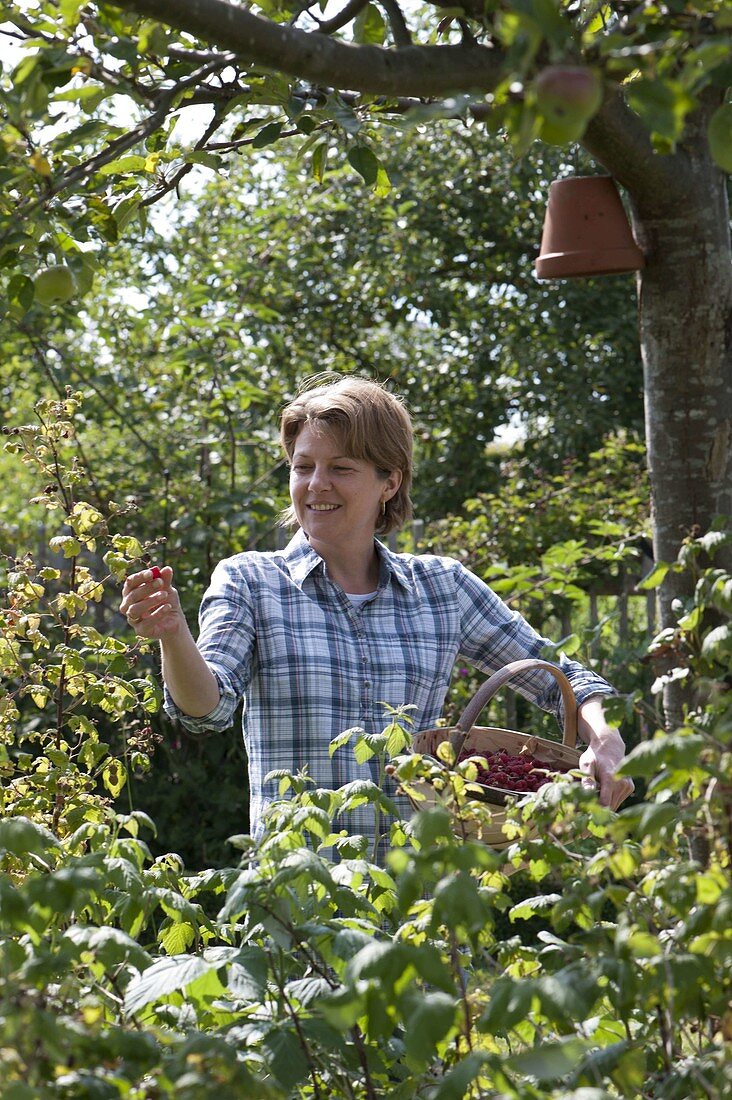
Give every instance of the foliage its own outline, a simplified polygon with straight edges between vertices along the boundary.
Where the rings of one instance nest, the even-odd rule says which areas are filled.
[[[2,573],[8,601],[1,620],[0,665],[7,687],[0,703],[0,759],[4,775],[3,812],[20,816],[31,807],[38,822],[63,837],[74,832],[86,820],[99,818],[98,786],[115,798],[124,787],[129,769],[148,767],[152,743],[148,717],[158,709],[160,692],[152,676],[134,673],[145,644],[131,646],[91,624],[91,609],[100,601],[105,584],[124,575],[133,563],[141,561],[146,550],[136,538],[113,530],[130,509],[112,503],[107,517],[78,495],[86,476],[74,447],[75,417],[81,396],[69,390],[62,401],[41,400],[36,406],[34,422],[3,431],[10,437],[5,449],[33,468],[46,484],[33,503],[42,506],[61,531],[48,540],[53,562],[37,567],[30,553],[10,560]],[[107,545],[103,563],[107,571],[103,578],[95,577],[84,557],[94,555],[99,543]],[[100,718],[109,733],[119,726],[124,744],[113,747],[100,736]]]
[[[412,755],[406,714],[397,712],[379,738],[347,730],[332,749],[374,755],[405,792],[430,775],[442,783],[444,804],[392,822],[387,860],[379,863],[347,826],[349,810],[367,804],[385,821],[396,805],[376,783],[353,783],[337,791],[316,790],[305,776],[280,774],[282,800],[273,807],[262,842],[235,836],[239,865],[187,872],[175,853],[153,858],[143,835],[154,826],[142,811],[114,812],[108,798],[135,760],[130,727],[158,701],[150,681],[137,675],[135,647],[96,634],[88,624],[90,590],[80,557],[94,539],[111,538],[105,564],[119,576],[145,550],[76,498],[80,471],[71,451],[75,395],[61,403],[39,405],[39,421],[9,437],[9,445],[50,479],[41,501],[68,529],[53,546],[68,555],[63,577],[36,574],[29,559],[7,573],[7,606],[2,612],[5,747],[0,834],[0,1060],[5,1097],[189,1097],[316,1098],[541,1098],[618,1096],[684,1100],[725,1094],[730,1088],[730,905],[732,712],[727,688],[732,578],[709,560],[729,536],[723,529],[685,545],[682,560],[667,567],[696,569],[695,596],[683,609],[664,675],[684,674],[698,695],[679,730],[656,732],[630,752],[622,771],[646,783],[645,799],[616,814],[599,806],[593,793],[567,779],[513,805],[502,852],[454,833],[450,807],[467,808],[474,766]],[[100,709],[126,734],[126,748],[101,743],[95,729]],[[18,722],[17,703],[37,693],[38,722]],[[689,841],[703,840],[704,862],[690,858]],[[471,815],[489,815],[485,804],[471,804]],[[55,696],[53,710],[43,707],[45,689]],[[521,936],[526,921],[538,932]]]
[[[383,16],[376,5],[350,5],[331,19],[300,3],[242,5],[136,0],[97,5],[40,0],[32,5],[7,3],[4,33],[22,55],[4,70],[0,90],[2,109],[0,262],[7,273],[1,308],[19,320],[42,305],[35,288],[40,268],[69,266],[80,302],[87,295],[107,244],[115,244],[196,171],[227,173],[234,157],[254,151],[268,170],[271,151],[299,157],[318,184],[335,184],[349,172],[377,202],[389,194],[399,167],[387,163],[380,140],[385,128],[411,130],[445,117],[462,120],[481,151],[487,133],[499,135],[509,158],[521,158],[537,139],[563,147],[575,140],[627,189],[636,233],[654,259],[640,279],[647,291],[639,299],[654,484],[656,541],[665,557],[675,557],[680,530],[726,509],[730,474],[704,458],[718,451],[728,418],[724,330],[729,300],[729,235],[724,173],[729,156],[730,15],[721,0],[684,4],[580,6],[557,0],[523,0],[496,5],[467,0],[458,13],[438,2],[405,14],[395,1]],[[553,334],[541,331],[554,309],[529,310],[540,380],[551,379],[555,420],[565,394],[563,426],[573,423],[575,386],[561,387],[569,359],[573,374],[585,354],[598,369],[623,323],[603,325],[597,344],[579,329],[558,355]],[[564,101],[566,133],[557,134],[555,103],[549,115],[540,94],[547,73],[580,69],[595,89],[591,106]],[[461,380],[458,396],[476,405],[476,420],[497,407],[470,378]],[[691,440],[675,414],[677,396],[706,412]],[[601,369],[590,371],[593,413],[614,407],[611,385],[604,390]],[[509,261],[497,303],[523,294],[522,276]],[[184,140],[177,121],[196,107],[208,108],[193,140]],[[689,263],[696,297],[689,303],[675,275]],[[452,204],[432,198],[430,205],[448,235]],[[518,388],[538,406],[543,398],[532,379]],[[487,159],[480,152],[464,171],[481,178]],[[546,303],[571,312],[572,303],[561,289]],[[484,366],[493,363],[489,338],[479,349]],[[443,477],[441,507],[451,493],[449,466]],[[459,285],[464,253],[452,254]],[[692,249],[688,242],[699,232],[705,246]],[[469,463],[475,477],[480,457]],[[458,329],[456,342],[471,335]]]
[[[369,3],[346,32],[354,41],[345,70],[338,70],[344,46],[329,50],[335,63],[322,65],[319,80],[306,71],[319,16],[308,6],[265,3],[229,16],[212,8],[202,15],[184,2],[175,5],[51,3],[43,0],[35,5],[4,3],[7,38],[29,48],[4,81],[3,182],[7,193],[18,198],[21,221],[6,207],[5,256],[18,264],[20,274],[8,288],[8,303],[24,305],[33,294],[34,257],[68,263],[83,294],[95,269],[94,257],[80,246],[85,240],[117,240],[138,211],[172,192],[196,166],[225,172],[230,153],[268,148],[294,135],[317,180],[346,163],[378,194],[389,190],[389,172],[379,158],[375,138],[379,125],[399,125],[409,95],[413,123],[476,112],[493,129],[506,128],[515,153],[525,152],[546,124],[532,78],[554,60],[577,59],[601,73],[610,88],[624,90],[646,136],[660,152],[674,151],[687,121],[711,89],[723,89],[729,82],[729,18],[720,0],[684,6],[581,8],[555,3],[515,3],[502,8],[466,3],[459,16],[440,6],[415,18],[410,32],[398,7],[384,21],[377,6]],[[410,40],[413,32],[433,60],[434,87],[420,89],[420,54],[415,54],[392,89],[379,87],[382,69],[373,64],[374,52]],[[195,142],[185,146],[174,129],[178,114],[198,104],[213,107]],[[246,28],[250,62],[230,48],[237,22]],[[724,163],[725,145],[714,137],[726,124],[724,111],[712,127],[712,148]],[[301,20],[313,30],[295,30],[279,37],[277,23]],[[265,58],[263,34],[276,43],[273,57]],[[199,34],[209,50],[198,49],[186,30]],[[353,88],[384,97],[348,95]],[[132,115],[135,126],[120,125],[120,118]],[[47,234],[49,213],[55,230]],[[176,23],[182,33],[162,24]]]
[[[87,443],[94,502],[103,510],[106,498],[135,497],[143,530],[163,537],[170,565],[186,550],[185,583],[198,593],[215,560],[256,540],[269,537],[286,485],[274,436],[278,409],[303,378],[320,369],[359,370],[390,381],[405,398],[417,424],[418,470],[415,491],[417,515],[428,520],[454,508],[457,501],[496,486],[497,459],[490,446],[496,430],[521,422],[534,463],[551,468],[572,453],[582,458],[613,428],[642,429],[641,370],[633,324],[632,284],[624,278],[605,281],[606,314],[597,315],[597,281],[558,287],[538,284],[528,271],[540,237],[541,202],[553,174],[568,170],[560,153],[532,154],[516,165],[506,164],[500,140],[481,138],[460,123],[421,133],[383,138],[395,185],[390,195],[363,208],[361,187],[342,172],[320,189],[298,165],[285,169],[263,150],[257,163],[242,158],[225,177],[214,176],[165,217],[127,228],[126,240],[98,247],[99,271],[80,317],[77,302],[48,311],[35,304],[22,316],[8,315],[2,330],[10,387],[6,416],[13,422],[40,392],[61,392],[66,384],[85,391],[84,417],[94,428]],[[15,527],[23,513],[22,485],[5,504]],[[473,167],[480,156],[486,166],[477,178]]]
[[[559,650],[595,668],[617,688],[623,698],[626,743],[633,744],[648,732],[648,725],[661,721],[650,698],[651,674],[645,656],[655,621],[652,595],[641,601],[639,583],[653,564],[649,538],[648,491],[642,443],[622,433],[608,438],[584,463],[566,459],[559,475],[538,468],[524,454],[510,455],[502,461],[500,490],[466,501],[461,514],[448,517],[428,529],[428,549],[459,558],[546,636],[557,640],[545,655],[551,660]],[[494,722],[539,733],[551,730],[551,721],[518,699],[508,701],[508,718],[497,703],[491,706]],[[455,719],[477,688],[476,676],[469,669],[459,665],[454,678],[450,717]]]
[[[728,511],[730,473],[726,451],[730,365],[724,336],[731,293],[725,143],[729,128],[729,14],[720,0],[691,4],[579,6],[553,0],[487,5],[469,0],[458,15],[440,3],[406,16],[394,1],[384,17],[370,4],[356,16],[352,7],[327,20],[312,7],[130,0],[99,6],[39,1],[32,6],[8,4],[4,32],[23,54],[0,81],[3,120],[0,174],[7,198],[0,210],[0,262],[7,273],[2,308],[19,322],[43,305],[34,288],[41,268],[68,265],[82,303],[109,244],[116,244],[198,169],[226,176],[235,157],[254,151],[260,171],[270,171],[272,151],[299,158],[317,184],[336,185],[350,172],[377,204],[392,192],[399,168],[385,163],[381,139],[386,128],[414,131],[444,117],[461,120],[474,143],[459,173],[481,181],[492,166],[495,134],[509,158],[521,158],[538,138],[549,145],[577,142],[625,187],[639,244],[653,259],[638,278],[648,440],[654,496],[654,538],[659,556],[675,558],[681,531],[709,527],[715,514]],[[502,416],[491,389],[518,392],[535,426],[550,392],[555,459],[567,456],[566,428],[578,439],[575,378],[585,359],[591,363],[585,393],[592,413],[584,432],[585,451],[604,415],[637,396],[636,357],[620,356],[625,381],[618,394],[602,369],[620,335],[632,332],[623,309],[595,335],[553,321],[564,350],[560,354],[549,319],[574,305],[564,288],[528,303],[524,297],[521,247],[509,252],[502,284],[488,306],[525,308],[529,325],[492,343],[483,323],[477,359],[485,376],[461,375],[453,397],[475,407],[476,431],[464,429],[436,478],[437,510],[444,510],[454,484],[451,456],[461,454],[472,481],[480,476],[485,456],[482,420]],[[592,104],[563,101],[567,133],[557,135],[556,101],[548,114],[540,92],[548,74],[579,70],[592,87]],[[200,378],[190,348],[178,349],[201,395],[218,406],[218,428],[227,422],[225,470],[234,470],[231,393],[225,379]],[[193,500],[191,532],[210,548],[220,531],[225,539],[232,501],[223,515],[207,508],[208,454],[202,454],[201,498]],[[425,212],[436,215],[447,240],[452,230],[449,168],[441,196],[433,190]],[[446,254],[467,301],[480,281],[470,272],[471,253]],[[176,122],[193,107],[209,108],[194,140],[186,141]],[[454,341],[469,362],[473,331],[460,313]],[[699,422],[691,436],[675,409],[687,404]],[[444,456],[445,435],[434,449],[427,429],[426,458]],[[152,448],[153,464],[165,478],[164,453]],[[677,590],[659,604],[665,622]],[[456,203],[455,225],[473,224]],[[676,276],[684,269],[694,294]],[[216,277],[201,299],[215,296]],[[414,372],[418,392],[425,371]],[[204,354],[217,341],[203,339]]]

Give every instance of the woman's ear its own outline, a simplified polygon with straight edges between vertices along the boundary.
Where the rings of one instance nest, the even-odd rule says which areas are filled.
[[[383,496],[384,501],[391,499],[397,492],[403,480],[402,472],[397,469],[392,471],[391,471],[385,480],[385,490],[389,490]]]

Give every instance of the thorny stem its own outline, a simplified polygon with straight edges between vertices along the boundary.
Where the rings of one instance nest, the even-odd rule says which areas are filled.
[[[364,1076],[364,1083],[368,1100],[377,1100],[377,1095],[372,1081],[364,1047],[362,1033],[356,1024],[351,1030],[352,1035]]]
[[[34,357],[62,401],[65,395],[62,388],[49,367],[39,341],[35,337],[26,327],[20,326],[21,330],[30,343]],[[101,492],[97,484],[81,443],[76,437],[74,441],[91,484],[96,494],[97,501],[100,505],[103,499]],[[52,349],[60,355],[57,348]],[[47,343],[46,347],[50,349],[51,345]],[[60,478],[56,478],[60,485]],[[82,381],[86,382],[83,376]]]
[[[450,946],[451,962],[459,987],[463,1013],[463,1036],[469,1051],[473,1050],[471,1027],[471,1017],[470,1006],[467,995],[467,984],[465,974],[459,963],[458,947],[455,932],[450,930]]]
[[[278,984],[284,1005],[296,1031],[299,1042],[308,1065],[313,1087],[313,1092],[316,1100],[322,1100],[322,1094],[318,1078],[318,1068],[313,1059],[311,1049],[302,1029],[299,1017],[292,1004],[285,990],[285,983],[278,973]],[[273,970],[275,969],[275,963],[270,954]]]
[[[329,972],[328,968],[310,951],[303,935],[287,921],[282,918],[259,897],[256,904],[287,931],[299,946],[313,971],[326,980],[332,989],[337,989],[339,984]],[[361,1029],[356,1025],[350,1029],[364,1075],[364,1079],[367,1100],[378,1100],[370,1074]]]

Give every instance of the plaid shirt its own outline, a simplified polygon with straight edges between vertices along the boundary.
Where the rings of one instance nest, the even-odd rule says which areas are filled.
[[[539,656],[547,642],[483,582],[453,558],[394,553],[376,540],[381,565],[376,596],[355,608],[341,588],[329,579],[325,563],[299,531],[284,550],[270,553],[245,552],[224,560],[215,569],[201,605],[198,647],[218,680],[221,696],[217,707],[205,717],[195,719],[180,712],[166,691],[166,711],[192,730],[229,728],[238,703],[243,699],[243,732],[248,757],[250,792],[250,826],[254,836],[261,834],[262,814],[277,792],[275,782],[263,783],[271,769],[306,770],[318,786],[334,789],[355,779],[377,779],[375,760],[358,765],[348,745],[329,757],[329,742],[344,730],[358,725],[370,733],[380,732],[388,721],[383,704],[413,704],[414,730],[433,728],[441,716],[454,665],[458,657],[488,674],[516,659]],[[561,719],[561,696],[552,675],[539,670],[511,681],[516,690]],[[613,692],[606,680],[562,656],[559,660],[581,704],[592,695]],[[373,808],[365,807],[349,816],[348,831],[373,834]]]

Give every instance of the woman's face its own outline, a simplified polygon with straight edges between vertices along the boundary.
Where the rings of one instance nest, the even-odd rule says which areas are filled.
[[[306,422],[297,436],[291,462],[290,495],[299,524],[309,537],[312,546],[326,558],[328,549],[348,549],[372,541],[383,501],[390,499],[401,484],[401,473],[396,470],[383,479],[373,464],[347,456],[338,435],[326,430],[318,431]]]

